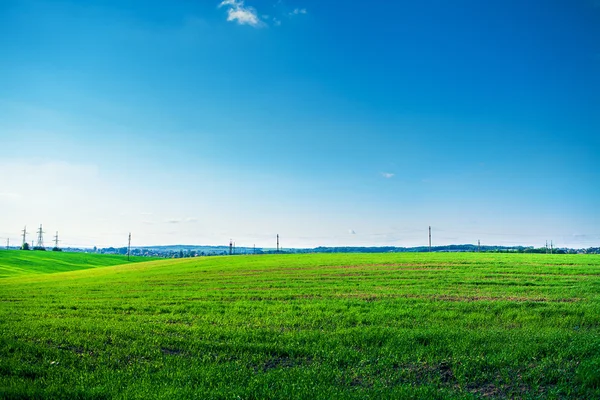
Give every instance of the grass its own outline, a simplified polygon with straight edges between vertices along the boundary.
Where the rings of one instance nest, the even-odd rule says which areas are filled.
[[[0,398],[124,398],[272,399],[457,398],[600,398],[600,256],[564,255],[432,254],[339,254],[217,257],[176,260],[164,260],[50,274],[26,274],[0,280]]]
[[[12,277],[22,275],[35,273],[42,274],[61,272],[100,267],[112,266],[127,263],[127,257],[119,255],[106,255],[82,253],[74,253],[43,251],[0,251],[0,278]],[[149,261],[149,259],[145,257],[131,257],[131,262]]]

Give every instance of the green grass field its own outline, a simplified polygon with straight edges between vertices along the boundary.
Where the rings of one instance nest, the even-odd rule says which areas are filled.
[[[33,273],[42,274],[72,271],[76,270],[117,265],[127,263],[127,257],[119,255],[106,255],[82,253],[69,253],[45,251],[0,251],[0,279],[3,278]],[[148,261],[148,258],[142,257],[130,257],[130,262]]]
[[[583,255],[405,254],[330,254],[216,257],[134,263],[49,274],[52,263],[41,254],[38,268],[35,259],[29,259],[33,272],[0,279],[0,398],[165,399],[255,399],[542,398],[600,398],[600,257]],[[25,268],[20,259],[0,253],[3,268]],[[111,264],[95,258],[95,266]]]

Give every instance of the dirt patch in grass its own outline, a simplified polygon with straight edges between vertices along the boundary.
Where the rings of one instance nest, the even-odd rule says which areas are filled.
[[[447,385],[456,383],[456,378],[450,364],[444,361],[434,364],[430,364],[429,363],[408,365],[408,369],[414,373],[416,381],[419,382],[435,380],[439,379],[442,384]]]
[[[161,348],[161,352],[166,355],[174,356],[181,355],[183,354],[183,350],[178,349],[174,348]]]

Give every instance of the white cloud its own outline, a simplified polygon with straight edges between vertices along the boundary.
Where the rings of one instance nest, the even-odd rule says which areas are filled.
[[[189,223],[196,223],[200,221],[196,218],[190,217],[187,218],[172,218],[165,220],[165,223],[172,224]]]
[[[223,0],[219,5],[219,7],[228,7],[227,13],[228,13],[227,21],[236,22],[241,25],[249,25],[255,27],[260,27],[264,25],[264,24],[259,17],[256,10],[252,7],[245,6],[243,0]]]
[[[292,15],[298,15],[303,14],[303,15],[307,14],[307,10],[304,8],[296,8],[289,14]]]
[[[384,178],[389,179],[395,176],[395,174],[393,173],[386,172],[382,172],[381,174]]]

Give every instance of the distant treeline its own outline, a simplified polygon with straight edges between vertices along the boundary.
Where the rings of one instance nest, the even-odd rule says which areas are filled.
[[[296,249],[282,249],[278,252],[274,249],[247,247],[233,248],[233,255],[270,254],[338,253],[404,253],[429,252],[429,246],[409,247],[396,247],[392,246],[378,247],[327,247],[321,246],[316,248]],[[469,244],[457,245],[435,246],[431,248],[431,252],[474,252],[497,253],[532,253],[543,254],[552,252],[554,254],[576,254],[580,253],[591,254],[600,254],[600,247],[583,249],[557,248],[552,249],[544,247],[539,248],[520,246],[480,246]],[[172,246],[160,246],[136,247],[131,249],[131,255],[176,258],[182,258],[204,256],[228,255],[230,249],[226,246],[217,246],[176,245]],[[110,247],[99,249],[94,248],[94,252],[109,254],[127,254],[127,247],[116,248]],[[88,249],[64,249],[68,251],[91,251]]]
[[[551,252],[555,254],[575,254],[583,252],[589,254],[600,254],[600,248],[576,249],[555,248],[553,249],[543,247],[539,248],[519,246],[480,246],[469,244],[463,245],[432,246],[431,252],[471,252],[512,253],[535,253],[542,254]],[[415,247],[391,247],[318,247],[314,249],[298,251],[301,252],[338,253],[360,253],[405,252],[430,252],[429,247],[425,246]]]

